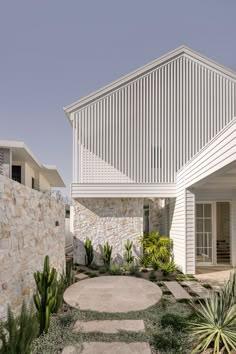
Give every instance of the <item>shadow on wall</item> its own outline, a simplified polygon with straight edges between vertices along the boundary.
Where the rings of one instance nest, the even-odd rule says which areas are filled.
[[[78,204],[80,205],[78,210],[77,208],[77,212],[82,213],[89,211],[94,214],[101,218],[115,218],[134,217],[132,218],[139,217],[143,217],[143,198],[85,198],[83,199],[79,199]]]
[[[85,250],[84,243],[83,241],[75,237],[74,238],[74,263],[76,263],[84,265],[86,264],[86,254]],[[103,245],[101,244],[96,245],[98,246],[94,245],[93,253],[94,251],[94,258],[92,263],[93,263],[100,266],[104,264],[103,259]],[[124,264],[124,254],[116,253],[112,252],[112,262],[120,264]],[[142,254],[141,248],[134,245],[133,248],[133,255],[137,258],[139,258]]]

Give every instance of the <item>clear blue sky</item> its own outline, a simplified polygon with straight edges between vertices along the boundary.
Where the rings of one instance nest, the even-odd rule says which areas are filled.
[[[72,131],[62,108],[96,89],[183,44],[187,45],[236,71],[236,0],[230,0],[164,0],[42,0],[38,1],[30,0],[1,0],[0,5],[0,139],[23,140],[32,150],[42,163],[56,164],[67,186],[65,193],[69,195],[69,186],[71,181],[72,139]]]

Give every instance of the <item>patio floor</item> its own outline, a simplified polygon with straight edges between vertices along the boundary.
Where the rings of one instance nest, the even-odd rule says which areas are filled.
[[[162,292],[159,286],[149,281],[138,278],[126,276],[100,276],[102,277],[93,278],[80,281],[74,284],[67,289],[64,294],[64,299],[70,306],[79,308],[82,310],[89,310],[103,312],[120,312],[137,311],[145,309],[153,305],[160,300],[162,296]]]
[[[234,268],[225,266],[226,267],[207,267],[197,268],[197,273],[195,276],[199,281],[203,283],[207,283],[214,287],[222,286],[229,278],[230,274],[233,270],[233,269]]]

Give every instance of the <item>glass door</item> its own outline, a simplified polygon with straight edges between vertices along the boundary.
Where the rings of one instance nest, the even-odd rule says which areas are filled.
[[[213,247],[212,224],[212,203],[197,203],[196,206],[196,260],[198,265],[213,264]]]

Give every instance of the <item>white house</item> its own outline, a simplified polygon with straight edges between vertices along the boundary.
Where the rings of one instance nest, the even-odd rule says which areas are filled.
[[[75,257],[79,261],[83,261],[80,244],[86,236],[92,238],[97,249],[106,240],[113,244],[115,256],[118,258],[123,256],[123,243],[128,239],[134,240],[138,254],[138,240],[143,231],[159,230],[173,239],[175,260],[184,273],[195,273],[197,266],[208,265],[236,265],[236,73],[185,47],[181,47],[118,80],[66,107],[65,111],[73,129],[73,181],[71,187],[71,195],[74,201],[74,233],[77,241]]]
[[[31,188],[36,189],[42,191],[47,191],[51,189],[51,187],[65,187],[64,183],[56,167],[57,166],[53,166],[45,165],[41,164],[24,142],[14,141],[6,141],[0,140],[0,174],[4,175],[10,178]]]

